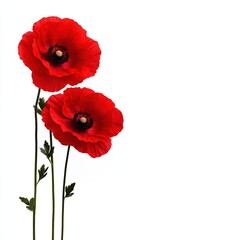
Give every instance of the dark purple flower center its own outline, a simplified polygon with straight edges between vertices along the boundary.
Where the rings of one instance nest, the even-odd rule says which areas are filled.
[[[90,116],[90,114],[86,113],[85,113],[80,112],[75,114],[73,120],[76,127],[81,131],[86,130],[92,127],[93,125],[93,120]]]
[[[50,64],[55,65],[60,65],[68,61],[69,55],[68,51],[66,50],[68,49],[63,46],[59,46],[58,44],[53,45],[55,46],[50,46],[47,53],[44,56],[44,57]]]

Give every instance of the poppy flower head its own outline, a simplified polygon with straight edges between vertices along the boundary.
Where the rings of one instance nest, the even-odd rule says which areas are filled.
[[[33,24],[33,30],[28,32],[23,35],[18,47],[19,56],[27,67],[32,71],[32,76],[33,82],[37,87],[49,92],[58,91],[65,87],[68,84],[72,86],[82,82],[86,78],[93,76],[96,72],[99,66],[101,51],[97,42],[87,36],[87,32],[79,24],[73,20],[68,18],[49,17],[43,18]]]
[[[97,93],[90,89],[86,88],[69,88],[64,91],[63,94],[52,95],[48,100],[42,112],[42,119],[47,129],[51,130],[56,138],[64,145],[69,145],[75,147],[79,152],[87,153],[92,157],[99,157],[109,151],[111,147],[111,137],[116,136],[123,128],[123,116],[120,110],[118,110],[112,100],[100,93]]]

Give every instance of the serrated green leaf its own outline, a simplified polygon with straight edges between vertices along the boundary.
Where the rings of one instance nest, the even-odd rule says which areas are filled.
[[[29,201],[27,198],[23,197],[19,197],[21,201],[25,204],[26,204],[26,208],[31,211],[35,210],[34,209],[34,198],[31,198]]]
[[[44,163],[38,171],[39,177],[38,182],[44,178],[47,174],[48,166],[46,169],[45,167]]]
[[[73,192],[75,185],[75,183],[74,183],[70,184],[70,185],[65,187],[65,197],[71,197],[74,193]]]
[[[33,207],[34,203],[34,198],[31,198],[30,201],[30,205],[32,205]]]
[[[44,148],[47,154],[48,152],[49,154],[50,147],[49,143],[45,140],[44,143]]]
[[[40,150],[46,157],[47,155],[46,151],[42,148],[40,148]]]
[[[44,106],[45,106],[46,102],[44,98],[45,97],[43,97],[39,99],[39,103],[38,103],[41,110],[43,110]]]
[[[43,145],[44,148],[40,148],[40,150],[48,159],[49,161],[54,151],[54,147],[51,148],[51,147],[47,141],[45,139],[44,143],[44,147]]]
[[[70,197],[74,195],[74,193],[71,193],[65,196],[66,198]]]
[[[30,203],[28,199],[24,197],[19,197],[20,200],[27,205],[31,204]]]
[[[30,203],[29,206],[25,207],[29,210],[32,211],[34,210],[34,198],[31,198],[29,202]]]
[[[42,115],[42,111],[38,108],[37,107],[36,112],[41,116]]]
[[[36,112],[40,115],[42,115],[42,113],[41,108],[40,110],[37,106],[33,105],[34,108]]]

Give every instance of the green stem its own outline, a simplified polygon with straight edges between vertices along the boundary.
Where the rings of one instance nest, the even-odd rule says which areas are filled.
[[[52,152],[50,159],[51,165],[51,169],[52,185],[52,240],[54,240],[54,236],[55,222],[55,192],[54,175],[54,161],[53,154]],[[52,137],[52,133],[53,132],[49,131],[50,135],[50,146],[51,152],[53,148]]]
[[[37,107],[39,99],[41,89],[39,87],[36,100],[34,108],[35,127],[35,155],[34,172],[34,199],[33,216],[33,240],[37,239],[36,238],[36,206],[37,200],[36,202],[37,192],[37,167],[38,149],[38,128],[37,111]]]
[[[65,197],[65,190],[66,176],[67,170],[68,160],[69,156],[70,146],[68,146],[66,158],[64,172],[63,182],[62,197],[62,219],[61,234],[61,240],[63,240],[64,226],[64,213]]]

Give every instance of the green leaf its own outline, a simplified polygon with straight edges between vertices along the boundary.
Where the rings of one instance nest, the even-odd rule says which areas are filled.
[[[24,197],[19,197],[20,200],[27,205],[31,204],[30,203],[28,199]]]
[[[36,112],[40,115],[42,115],[42,110],[36,106],[34,104],[33,106]]]
[[[65,196],[66,197],[70,197],[74,195],[74,193],[71,193]]]
[[[44,143],[44,150],[47,152],[45,153],[49,153],[50,146],[48,142],[45,140]]]
[[[49,161],[54,151],[54,147],[51,148],[48,142],[45,140],[44,145],[43,147],[45,148],[40,148],[40,150],[48,159]]]
[[[38,103],[41,110],[43,110],[44,106],[45,106],[46,102],[43,96],[42,98],[40,98]]]
[[[32,211],[34,210],[34,198],[32,198],[31,197],[29,206],[25,207],[29,210]]]
[[[70,197],[74,194],[73,192],[75,185],[75,183],[73,183],[70,185],[65,187],[65,198]]]
[[[29,201],[28,198],[23,197],[19,197],[20,200],[25,204],[27,209],[31,211],[35,210],[34,209],[34,198],[31,198]]]
[[[48,166],[46,169],[45,167],[44,163],[38,171],[39,177],[38,182],[44,178],[47,174]]]
[[[40,148],[40,150],[43,154],[47,156],[47,155],[46,151],[42,148]]]

